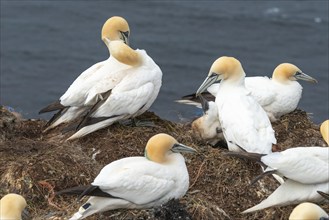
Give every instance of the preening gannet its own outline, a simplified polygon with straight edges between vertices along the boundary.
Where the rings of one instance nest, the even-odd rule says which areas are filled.
[[[327,213],[320,207],[317,205],[313,203],[306,202],[300,204],[294,208],[289,217],[289,220],[322,220],[329,219],[328,217],[329,217]]]
[[[172,136],[161,133],[150,138],[145,149],[145,157],[129,157],[114,161],[103,168],[90,186],[84,187],[77,187],[59,192],[59,194],[67,193],[70,194],[78,194],[83,193],[79,196],[91,196],[87,202],[80,207],[79,211],[74,214],[71,220],[84,218],[95,213],[110,210],[123,208],[130,209],[139,208],[137,209],[149,208],[154,206],[158,206],[174,198],[177,199],[185,195],[189,186],[189,177],[184,158],[179,152],[196,152],[193,148],[188,147],[177,142]]]
[[[23,212],[25,208],[27,205],[26,200],[20,195],[12,193],[5,195],[0,201],[0,220],[21,220],[22,218],[22,214],[24,215],[25,213]]]
[[[257,76],[259,77],[245,77],[245,87],[251,92],[251,96],[261,105],[266,112],[272,122],[276,121],[278,119],[283,115],[291,112],[296,109],[297,106],[302,95],[302,86],[296,80],[302,80],[317,83],[317,80],[304,73],[295,65],[288,63],[282,63],[276,67],[272,75],[272,78]],[[201,94],[211,101],[214,101],[220,86],[220,83],[215,83],[208,88],[208,92],[204,92]],[[176,102],[187,104],[191,104],[200,107],[199,101],[194,94],[184,96],[184,97]]]
[[[128,46],[129,27],[127,22],[122,17],[111,17],[104,25],[102,31],[102,39],[107,46],[110,52],[110,58],[93,66],[80,75],[60,99],[60,103],[55,104],[56,108],[51,107],[41,110],[41,112],[58,109],[59,105],[61,110],[50,120],[50,128],[55,126],[63,122],[82,116],[82,118],[75,128],[76,132],[68,139],[73,139],[81,137],[92,132],[110,125],[117,121],[134,117],[143,113],[149,108],[156,98],[161,87],[162,73],[160,69],[154,61],[147,54],[144,50],[134,50]]]
[[[320,131],[324,140],[325,140],[328,145],[329,145],[329,120],[327,120],[323,122],[320,127]]]
[[[236,59],[232,57],[219,57],[213,64],[210,69],[208,76],[197,91],[196,94],[198,96],[212,84],[220,80],[220,84],[215,101],[217,106],[219,118],[225,139],[228,145],[229,150],[234,151],[241,151],[240,147],[249,152],[262,153],[268,154],[272,152],[272,144],[276,144],[276,141],[272,127],[268,117],[262,108],[251,95],[244,85],[245,73],[240,62]]]
[[[100,91],[100,94],[90,94],[90,90],[105,77],[109,75],[113,75],[113,82],[108,82],[116,85],[122,78],[124,74],[120,74],[122,70],[129,68],[129,66],[120,62],[111,54],[107,60],[95,64],[86,70],[73,82],[65,93],[61,96],[59,100],[42,109],[39,113],[49,112],[59,110],[48,122],[49,127],[47,129],[52,128],[60,124],[74,119],[86,112],[89,107],[94,105],[98,100],[102,98],[103,93],[107,91]],[[128,45],[128,39],[130,31],[127,21],[121,17],[113,16],[104,23],[102,30],[102,39],[109,49],[110,53],[111,53],[109,46],[109,41],[120,41]]]

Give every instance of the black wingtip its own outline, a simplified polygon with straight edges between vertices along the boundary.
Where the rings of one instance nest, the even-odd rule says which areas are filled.
[[[58,110],[63,110],[61,109],[67,108],[59,102],[61,101],[59,100],[56,101],[50,104],[44,108],[39,111],[39,114],[46,113],[46,112],[50,112]]]

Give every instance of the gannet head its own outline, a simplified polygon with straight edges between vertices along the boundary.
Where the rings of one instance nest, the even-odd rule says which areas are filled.
[[[295,81],[299,79],[302,80],[308,81],[313,83],[317,83],[317,80],[308,75],[304,73],[296,66],[292,64],[288,63],[282,63],[276,67],[273,73],[272,79],[279,82],[283,83],[287,83],[290,81]]]
[[[196,93],[197,97],[199,95],[208,88],[212,84],[221,80],[233,81],[237,81],[241,79],[241,78],[245,76],[245,74],[241,64],[236,58],[223,56],[223,57],[218,58],[212,65],[209,72],[208,76],[199,88]]]
[[[7,219],[20,220],[22,217],[22,213],[25,208],[27,205],[26,200],[20,195],[12,193],[5,195],[0,201],[0,219]]]
[[[169,135],[167,134],[162,133],[152,136],[147,143],[145,150],[145,156],[150,160],[159,163],[163,163],[167,161],[167,156],[173,153],[187,152],[194,153],[196,152],[196,150],[192,148],[179,143],[178,143],[176,139]]]
[[[323,138],[329,146],[329,120],[327,120],[323,122],[320,127],[320,131]]]
[[[328,218],[328,214],[321,208],[317,205],[312,203],[306,202],[304,203],[302,203],[295,207],[289,217],[289,220],[319,220],[322,218]]]
[[[129,45],[129,35],[130,31],[129,26],[127,22],[124,18],[118,16],[114,16],[110,18],[104,23],[102,30],[102,39],[106,45],[108,45],[110,41],[114,41],[118,40],[122,41],[126,44]]]

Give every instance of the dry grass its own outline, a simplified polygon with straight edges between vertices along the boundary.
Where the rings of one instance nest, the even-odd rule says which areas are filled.
[[[45,134],[41,132],[46,121],[38,120],[19,120],[2,108],[0,114],[0,150],[1,154],[0,165],[0,197],[9,192],[21,193],[28,200],[28,208],[34,219],[66,219],[74,213],[81,204],[77,202],[75,196],[54,196],[54,191],[92,182],[102,167],[114,160],[130,156],[143,155],[146,142],[152,136],[161,132],[167,133],[177,138],[177,140],[198,150],[198,154],[185,156],[190,176],[190,188],[186,196],[179,201],[172,201],[163,206],[147,210],[116,210],[94,215],[87,219],[161,219],[286,219],[294,206],[289,206],[278,208],[272,208],[249,214],[242,215],[240,212],[258,203],[267,197],[279,185],[272,179],[267,177],[251,187],[249,182],[261,172],[260,167],[256,164],[241,160],[224,156],[223,152],[228,150],[221,148],[213,148],[199,140],[193,135],[189,124],[183,124],[166,121],[149,112],[141,116],[155,123],[157,127],[129,127],[117,124],[89,135],[76,141],[68,142],[63,141],[70,134],[60,135],[60,127]],[[273,124],[278,142],[275,150],[283,150],[290,147],[301,146],[326,146],[319,132],[319,127],[311,122],[304,111],[297,110]],[[329,212],[329,204],[321,206]]]

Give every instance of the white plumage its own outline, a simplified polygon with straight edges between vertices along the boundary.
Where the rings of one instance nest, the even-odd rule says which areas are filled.
[[[145,152],[145,157],[134,157],[124,158],[113,162],[104,167],[91,185],[99,188],[102,192],[110,194],[112,197],[105,197],[91,196],[88,200],[71,219],[82,219],[94,213],[109,210],[123,208],[148,208],[163,204],[171,199],[177,199],[184,196],[189,186],[189,177],[183,156],[177,152],[196,152],[191,148],[178,143],[173,137],[165,134],[159,134],[154,136],[148,141]]]
[[[80,75],[73,83],[60,99],[59,103],[48,106],[40,112],[60,110],[50,121],[48,129],[52,128],[64,122],[67,122],[82,116],[82,120],[75,126],[76,133],[72,135],[69,139],[73,139],[78,138],[97,130],[110,125],[116,121],[134,117],[143,113],[149,108],[156,98],[161,87],[162,75],[161,70],[147,53],[143,50],[133,50],[128,45],[129,27],[127,22],[122,17],[111,17],[104,25],[102,31],[102,38],[110,52],[110,56],[108,60],[95,64]]]
[[[230,151],[240,151],[242,148],[248,152],[263,153],[267,154],[272,152],[272,144],[276,144],[276,141],[271,124],[265,112],[262,108],[251,95],[249,91],[245,88],[244,83],[245,73],[239,61],[232,57],[221,57],[215,61],[211,68],[208,76],[198,90],[196,94],[199,95],[216,81],[221,80],[219,88],[216,97],[216,103],[220,122],[226,142]]]
[[[263,209],[273,206],[280,206],[293,204],[297,204],[301,202],[308,201],[315,201],[313,202],[324,200],[317,192],[318,191],[329,192],[329,182],[322,183],[316,184],[304,184],[288,179],[282,184],[267,198],[257,205],[244,211],[243,213],[247,213],[252,212]]]

